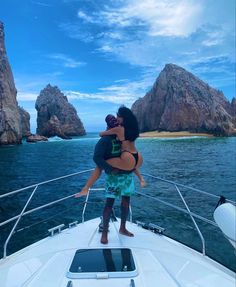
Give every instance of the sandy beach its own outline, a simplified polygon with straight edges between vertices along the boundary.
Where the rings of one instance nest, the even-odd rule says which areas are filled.
[[[209,137],[213,137],[213,135],[205,133],[192,133],[187,131],[175,132],[170,132],[164,131],[160,132],[156,131],[152,131],[150,132],[140,133],[140,137],[145,138],[145,137],[156,138],[167,138],[184,137],[201,136]]]

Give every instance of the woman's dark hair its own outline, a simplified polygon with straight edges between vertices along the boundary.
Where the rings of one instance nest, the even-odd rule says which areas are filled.
[[[137,120],[135,116],[132,111],[128,108],[124,106],[121,106],[118,110],[117,116],[123,118],[123,124],[122,124],[125,130],[125,139],[131,141],[135,141],[139,136],[139,129]]]

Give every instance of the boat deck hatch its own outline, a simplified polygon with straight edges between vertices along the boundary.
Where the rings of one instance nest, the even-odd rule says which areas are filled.
[[[105,248],[103,249],[80,249],[76,251],[68,272],[67,273],[67,277],[72,279],[79,278],[111,278],[109,277],[117,278],[132,277],[137,275],[137,272],[133,256],[131,250],[126,248]]]

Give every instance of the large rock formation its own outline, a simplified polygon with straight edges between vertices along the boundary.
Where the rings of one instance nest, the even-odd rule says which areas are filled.
[[[20,115],[16,98],[17,91],[16,90],[12,73],[7,57],[4,41],[4,30],[3,23],[0,22],[0,144],[16,144],[21,143],[22,135],[21,125],[20,120]]]
[[[233,122],[236,127],[236,98],[233,98],[231,102],[231,114],[233,118]]]
[[[235,102],[230,104],[224,96],[222,92],[215,90],[195,76],[179,66],[171,64],[167,64],[157,79],[152,88],[144,97],[137,100],[132,106],[132,110],[137,117],[141,132],[158,130],[176,131],[206,132],[224,136],[233,134],[235,130],[232,111],[235,109]]]
[[[21,123],[22,137],[27,137],[31,135],[30,128],[30,115],[26,110],[25,111],[23,107],[19,107],[20,119]]]
[[[41,91],[38,97],[36,102],[35,107],[38,113],[37,118],[37,134],[42,135],[47,137],[58,136],[63,138],[67,138],[71,136],[85,135],[85,130],[81,121],[79,118],[75,109],[68,101],[66,95],[65,97],[57,87],[52,87],[49,83],[46,88]]]

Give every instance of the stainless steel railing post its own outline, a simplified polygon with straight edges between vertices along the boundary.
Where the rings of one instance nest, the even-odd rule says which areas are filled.
[[[90,190],[89,188],[87,195],[86,194],[86,199],[84,203],[84,205],[82,213],[82,223],[84,223],[84,217],[87,205],[90,191]]]
[[[202,242],[202,253],[205,257],[205,240],[195,220],[192,215],[190,210],[187,204],[178,187],[177,186],[176,184],[175,187],[179,194],[188,212],[188,213],[192,220],[194,224],[194,225],[196,228]]]
[[[5,241],[4,246],[3,258],[6,258],[7,254],[7,246],[10,240],[15,229],[23,215],[25,210],[30,202],[38,187],[39,186],[36,186],[30,196],[21,212],[19,216],[10,233],[8,236],[7,240]]]
[[[132,211],[131,202],[129,205],[129,220],[132,224],[133,221],[132,220]]]
[[[104,191],[104,188],[90,188],[86,196],[86,199],[85,200],[83,209],[82,214],[82,224],[84,221],[84,217],[88,201],[89,195],[90,195],[90,191]]]

